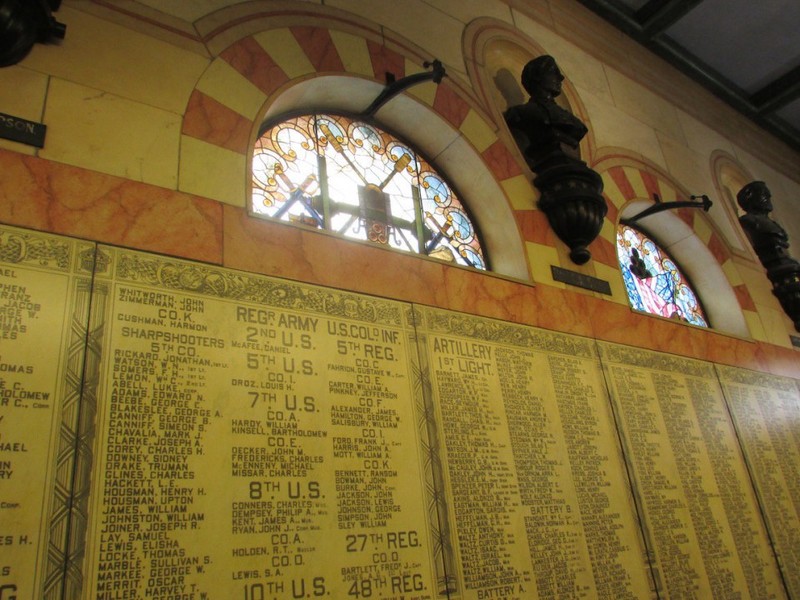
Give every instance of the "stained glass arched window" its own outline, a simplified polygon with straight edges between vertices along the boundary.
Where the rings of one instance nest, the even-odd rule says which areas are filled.
[[[487,269],[486,261],[474,226],[452,188],[432,166],[406,143],[370,123],[340,115],[326,114],[309,114],[283,120],[265,129],[255,144],[252,169],[253,179],[252,210],[254,214],[330,231],[349,238],[358,239],[479,269]]]
[[[655,242],[640,231],[627,225],[621,225],[617,231],[617,254],[630,304],[634,309],[669,318],[678,319],[699,326],[708,327],[708,323],[697,296],[676,264]]]

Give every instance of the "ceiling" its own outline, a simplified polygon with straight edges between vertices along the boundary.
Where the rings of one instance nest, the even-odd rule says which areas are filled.
[[[577,0],[587,7],[703,85],[732,106],[800,152],[800,0]]]

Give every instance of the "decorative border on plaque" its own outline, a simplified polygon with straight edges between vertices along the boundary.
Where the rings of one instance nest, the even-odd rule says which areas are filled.
[[[81,566],[88,517],[86,502],[91,475],[93,428],[96,402],[90,391],[92,387],[91,368],[99,362],[99,345],[93,342],[101,336],[102,327],[93,326],[91,308],[96,302],[93,297],[93,282],[88,278],[80,278],[74,282],[74,297],[65,376],[66,386],[59,435],[59,451],[56,458],[57,479],[51,509],[50,536],[44,598],[55,600],[80,596],[83,580]]]
[[[703,378],[714,378],[713,364],[673,355],[665,354],[633,347],[607,343],[598,341],[597,345],[600,350],[602,360],[661,371],[676,372],[686,375]]]
[[[46,600],[79,597],[82,578],[79,566],[65,569],[73,554],[74,544],[83,544],[83,536],[74,537],[76,497],[80,495],[81,477],[77,467],[81,453],[80,437],[84,356],[87,346],[87,332],[92,287],[91,276],[93,259],[86,261],[96,253],[94,243],[0,225],[0,262],[69,275],[79,275],[70,282],[70,300],[71,308],[69,331],[63,367],[63,383],[57,388],[59,417],[57,446],[53,458],[55,462],[54,477],[48,500],[47,528],[42,597]],[[87,484],[90,465],[85,465]],[[84,511],[82,522],[84,530],[86,520]]]
[[[505,344],[592,359],[597,359],[594,340],[537,329],[532,327],[457,313],[428,309],[423,312],[425,330],[432,333],[442,333],[464,337],[469,337],[495,343]]]
[[[252,275],[214,266],[140,254],[131,251],[117,250],[115,276],[118,282],[140,283],[151,286],[227,299],[261,303],[290,310],[300,310],[327,316],[341,317],[390,326],[403,327],[401,304],[397,302],[353,294],[261,276]]]
[[[65,238],[57,238],[46,234],[2,226],[0,230],[0,263],[8,263],[45,268],[49,270],[68,272],[72,263],[72,259],[76,242]]]
[[[796,380],[766,373],[752,371],[745,369],[720,365],[716,365],[721,381],[726,382],[735,383],[764,388],[764,387],[785,392],[797,392],[797,387],[800,383]]]
[[[95,442],[97,406],[97,391],[99,382],[106,309],[109,293],[109,287],[94,280],[90,289],[91,297],[80,307],[86,310],[86,324],[85,334],[86,352],[82,369],[82,383],[79,415],[77,415],[76,426],[73,493],[73,503],[71,507],[69,539],[65,579],[65,598],[82,598],[83,578],[83,562],[85,553],[89,519],[88,499],[90,494]]]
[[[81,269],[86,271],[92,273],[95,278],[103,276],[109,277],[110,273],[111,256],[99,247],[96,247],[80,253],[79,257]]]
[[[422,446],[424,475],[428,525],[434,542],[433,555],[438,597],[448,597],[458,591],[457,572],[452,541],[451,524],[445,491],[444,470],[441,460],[441,449],[440,435],[436,420],[430,376],[430,367],[426,349],[426,335],[413,333],[408,335],[410,343],[417,348],[419,360],[414,362],[414,383],[418,431]],[[413,310],[413,315],[419,318],[419,313]]]

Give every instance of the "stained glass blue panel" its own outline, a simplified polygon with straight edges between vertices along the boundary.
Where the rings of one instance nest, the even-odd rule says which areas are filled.
[[[676,264],[655,242],[640,231],[624,224],[617,229],[617,254],[630,304],[634,309],[668,318],[676,319],[707,328],[708,323],[697,296]]]

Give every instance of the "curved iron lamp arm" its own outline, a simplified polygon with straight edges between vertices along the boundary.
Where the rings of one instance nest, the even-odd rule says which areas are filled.
[[[406,89],[413,86],[426,81],[432,81],[438,85],[446,75],[445,69],[442,63],[437,58],[431,62],[425,61],[422,65],[426,68],[432,67],[431,71],[412,74],[397,80],[390,81],[370,105],[362,112],[362,116],[373,116],[381,107],[395,96]]]
[[[655,205],[650,206],[632,217],[620,219],[621,224],[632,225],[642,218],[668,210],[683,208],[699,208],[707,212],[713,204],[707,195],[694,196],[690,196],[691,200],[701,199],[701,202],[685,201],[677,201],[662,203],[658,195],[654,194]]]

